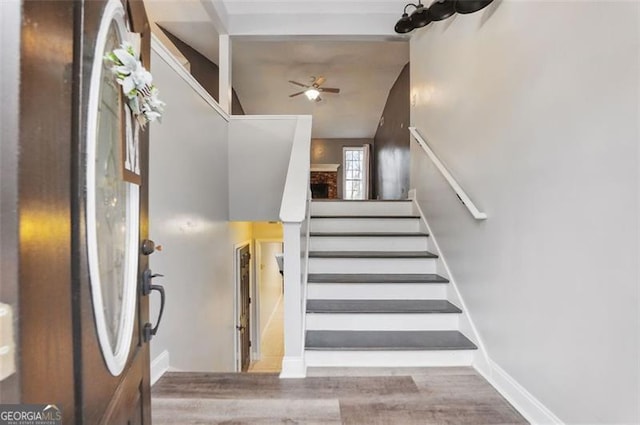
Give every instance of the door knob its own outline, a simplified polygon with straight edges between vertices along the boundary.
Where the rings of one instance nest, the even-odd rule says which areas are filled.
[[[141,250],[142,254],[146,256],[150,255],[156,251],[162,251],[162,245],[156,245],[154,241],[152,240],[144,240],[142,243]]]
[[[246,329],[245,326],[239,325],[240,326],[236,326],[236,328],[238,331],[242,331]]]

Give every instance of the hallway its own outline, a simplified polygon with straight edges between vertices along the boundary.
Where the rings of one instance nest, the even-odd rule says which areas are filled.
[[[281,297],[271,320],[266,328],[262,338],[260,350],[261,356],[260,360],[252,363],[249,369],[250,373],[278,373],[281,371],[282,361],[284,354],[284,314],[283,301]]]
[[[453,425],[527,424],[525,420],[481,377],[471,368],[424,368],[420,369],[337,369],[329,370],[315,369],[309,370],[309,377],[302,379],[281,380],[275,374],[232,374],[168,373],[152,388],[153,423],[157,425],[192,424],[342,424]]]

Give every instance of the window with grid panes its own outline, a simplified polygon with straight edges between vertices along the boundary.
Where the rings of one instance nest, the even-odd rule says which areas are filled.
[[[344,199],[349,199],[353,200],[364,199],[365,190],[364,149],[362,148],[344,148],[344,186],[343,190],[344,194]]]

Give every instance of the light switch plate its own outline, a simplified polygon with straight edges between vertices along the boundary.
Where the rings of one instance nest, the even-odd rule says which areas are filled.
[[[12,307],[7,304],[0,303],[0,382],[15,373],[15,345],[13,335],[13,314]]]

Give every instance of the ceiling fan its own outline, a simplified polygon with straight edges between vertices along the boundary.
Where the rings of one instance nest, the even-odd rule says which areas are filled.
[[[319,93],[333,93],[337,94],[341,92],[339,88],[333,88],[321,87],[326,80],[326,78],[321,76],[319,77],[313,77],[312,75],[310,85],[300,83],[295,81],[289,80],[289,83],[305,88],[305,90],[289,95],[289,97],[295,97],[304,93],[309,100],[318,102],[322,100]]]

